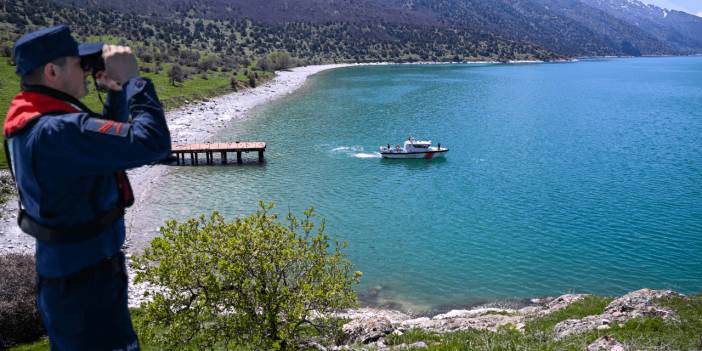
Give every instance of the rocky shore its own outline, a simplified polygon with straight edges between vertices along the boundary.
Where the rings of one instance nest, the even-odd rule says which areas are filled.
[[[365,308],[346,312],[339,316],[352,320],[343,326],[343,330],[351,344],[361,345],[365,348],[378,350],[419,349],[427,347],[425,342],[389,347],[385,345],[384,338],[390,335],[401,335],[409,330],[418,329],[440,334],[472,330],[485,330],[494,332],[501,327],[509,327],[523,333],[527,321],[548,316],[586,298],[588,294],[567,294],[553,298],[531,299],[532,304],[519,309],[477,308],[469,310],[454,310],[431,317],[416,318],[398,311]],[[579,319],[569,319],[559,322],[553,329],[556,340],[572,335],[580,334],[593,330],[606,330],[615,324],[622,324],[631,319],[642,317],[659,317],[668,322],[674,322],[679,319],[675,312],[656,303],[657,299],[685,296],[670,290],[660,290],[643,289],[626,294],[614,300],[607,306],[602,314],[589,316]],[[605,336],[592,343],[587,350],[627,350],[626,346],[610,337]],[[352,349],[352,346],[339,346],[332,349],[341,350]]]

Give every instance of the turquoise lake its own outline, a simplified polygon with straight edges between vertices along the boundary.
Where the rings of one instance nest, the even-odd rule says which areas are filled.
[[[230,218],[255,211],[259,199],[275,201],[278,213],[297,212],[312,205],[326,221],[329,235],[348,244],[347,253],[364,276],[358,290],[365,303],[421,311],[507,299],[517,299],[574,292],[614,295],[645,287],[674,289],[684,293],[702,293],[702,57],[594,60],[560,64],[489,65],[400,65],[355,67],[327,71],[310,78],[301,90],[256,110],[249,119],[235,122],[212,140],[262,140],[268,143],[265,165],[256,165],[254,153],[243,166],[171,167],[163,180],[164,192],[149,200],[152,211],[145,215],[145,227],[154,228],[165,218],[186,218],[217,209]],[[376,152],[379,145],[401,143],[410,134],[451,148],[445,160],[382,160]]]

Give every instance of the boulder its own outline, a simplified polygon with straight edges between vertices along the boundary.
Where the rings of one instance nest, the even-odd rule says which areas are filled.
[[[515,314],[517,310],[511,309],[489,308],[476,308],[478,309],[466,310],[452,310],[447,313],[434,316],[432,319],[440,319],[463,318],[471,318],[483,315],[494,313]]]
[[[659,317],[667,321],[676,321],[678,318],[674,311],[663,307],[654,302],[658,299],[672,297],[683,297],[685,296],[670,290],[660,290],[642,289],[627,294],[614,300],[607,306],[602,314],[594,316],[590,316],[580,319],[571,319],[559,322],[553,329],[556,334],[555,338],[560,339],[567,336],[581,333],[596,329],[608,329],[611,322],[623,323],[631,319],[641,317]]]
[[[550,314],[567,307],[573,303],[584,299],[586,297],[591,295],[587,294],[566,294],[558,297],[546,303],[546,309],[540,312],[541,315],[546,315]]]
[[[500,315],[494,314],[488,314],[469,318],[457,317],[449,318],[437,316],[431,319],[425,317],[408,320],[402,322],[399,327],[402,331],[416,328],[438,333],[444,333],[471,330],[483,330],[496,331],[498,327],[506,325],[512,325],[518,329],[523,328],[525,317],[521,316]]]
[[[609,321],[605,318],[599,316],[590,316],[580,319],[570,319],[559,322],[554,328],[555,336],[556,340],[572,335],[583,333],[597,328],[603,325],[609,326]]]
[[[677,320],[675,313],[671,310],[660,306],[655,303],[656,299],[675,297],[686,297],[671,290],[660,290],[642,289],[627,294],[611,302],[605,309],[604,314],[612,316],[612,320],[620,322],[639,317],[659,317],[665,320]]]
[[[394,310],[389,310],[374,308],[360,308],[346,311],[335,315],[336,317],[354,320],[363,318],[374,317],[383,317],[389,320],[393,324],[398,324],[403,321],[411,319],[410,315]]]
[[[351,321],[343,326],[342,329],[345,334],[351,342],[367,344],[376,341],[385,336],[393,332],[394,328],[391,322],[388,318],[380,316],[373,316],[371,317],[365,317]]]

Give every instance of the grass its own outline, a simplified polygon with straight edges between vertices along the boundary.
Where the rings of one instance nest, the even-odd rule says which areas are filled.
[[[205,80],[201,74],[192,76],[183,83],[176,86],[170,84],[167,73],[170,68],[170,64],[164,64],[162,69],[158,74],[152,73],[142,73],[141,76],[149,78],[154,82],[159,98],[166,109],[173,109],[193,101],[196,101],[211,97],[225,94],[231,92],[230,83],[232,72],[209,72]],[[0,58],[0,111],[0,124],[4,124],[7,108],[11,100],[19,91],[19,80],[14,71],[15,67],[10,64],[8,58]],[[82,100],[88,107],[97,112],[102,111],[102,106],[91,81],[89,85],[90,93]],[[259,85],[275,76],[270,72],[259,72]],[[248,85],[248,78],[243,75],[241,69],[237,74],[237,78],[244,86]],[[0,169],[8,168],[3,151],[0,155]],[[0,135],[0,142],[4,139]]]
[[[633,319],[622,325],[613,325],[611,329],[591,332],[566,338],[559,341],[554,341],[552,329],[558,322],[568,319],[575,319],[602,313],[605,307],[613,299],[600,297],[589,297],[551,315],[527,322],[524,333],[508,327],[499,328],[497,332],[481,331],[458,332],[441,335],[420,330],[411,330],[401,335],[391,335],[384,338],[387,345],[409,344],[422,341],[427,344],[430,351],[502,350],[537,351],[584,350],[588,345],[601,336],[610,335],[633,350],[698,350],[702,348],[702,294],[687,299],[675,298],[661,300],[660,303],[675,310],[680,318],[680,323],[666,322],[659,318],[645,318]],[[10,351],[43,351],[49,349],[47,340],[42,340],[35,343],[13,347]],[[142,349],[152,351],[161,350],[158,346],[142,342]],[[138,319],[141,311],[133,310],[133,318]]]

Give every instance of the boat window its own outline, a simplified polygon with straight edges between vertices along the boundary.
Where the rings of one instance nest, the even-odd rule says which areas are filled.
[[[412,145],[413,147],[418,148],[427,148],[428,146],[429,145],[419,144],[416,144]]]

